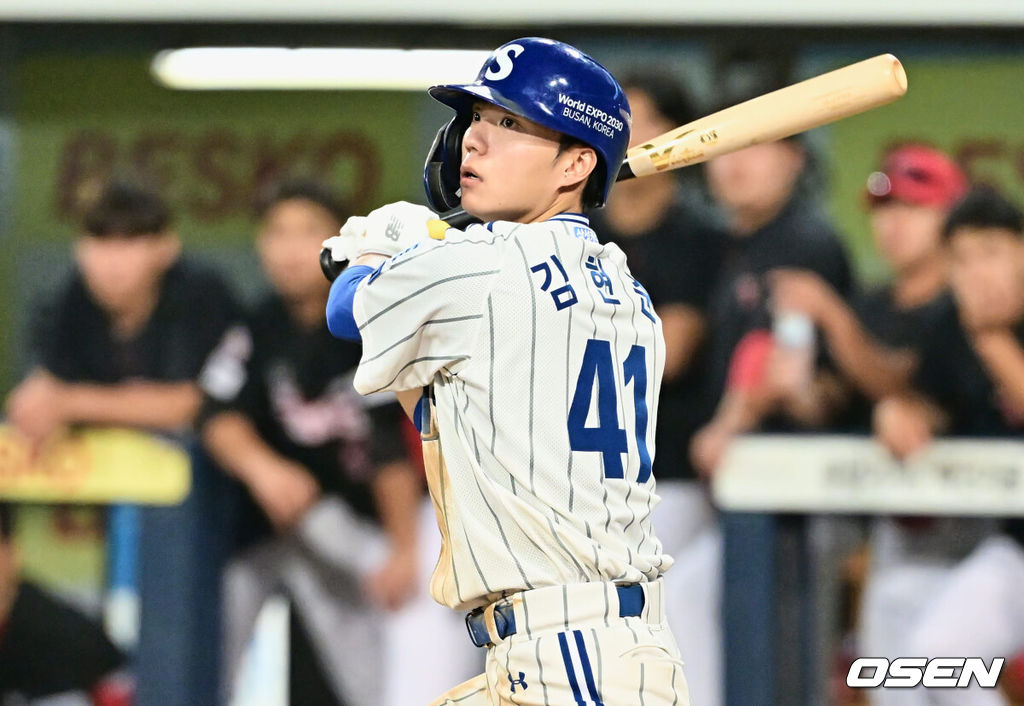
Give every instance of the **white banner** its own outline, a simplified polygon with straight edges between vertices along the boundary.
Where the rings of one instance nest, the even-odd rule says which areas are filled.
[[[817,513],[890,513],[899,514],[1024,516],[1024,442],[1011,440],[939,439],[919,454],[901,464],[876,442],[866,437],[837,436],[751,435],[739,438],[731,446],[715,476],[713,490],[716,501],[724,510]]]

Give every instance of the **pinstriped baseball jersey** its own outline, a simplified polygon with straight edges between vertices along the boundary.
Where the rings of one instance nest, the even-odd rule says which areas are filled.
[[[658,394],[665,357],[661,325],[642,286],[631,277],[623,253],[613,244],[601,245],[584,215],[564,214],[535,225],[500,222],[448,231],[445,240],[422,242],[388,261],[361,284],[354,297],[354,315],[363,340],[363,355],[354,383],[361,393],[432,386],[441,450],[448,473],[430,480],[446,545],[431,582],[435,600],[458,609],[476,608],[512,591],[592,581],[631,583],[654,580],[672,564],[652,530],[651,513],[657,499],[651,470]]]

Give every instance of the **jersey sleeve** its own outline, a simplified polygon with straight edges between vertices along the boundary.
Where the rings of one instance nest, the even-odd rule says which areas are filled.
[[[470,361],[479,324],[484,316],[488,294],[499,271],[506,237],[497,235],[483,226],[472,226],[465,232],[450,229],[444,241],[424,241],[389,260],[360,284],[354,296],[353,313],[363,344],[363,354],[355,379],[355,387],[362,395],[384,390],[398,391],[417,388],[429,384],[437,372],[445,368],[454,373]]]
[[[203,393],[203,400],[197,426],[201,426],[221,412],[238,412],[254,419],[261,408],[260,376],[253,374],[255,365],[252,334],[247,326],[238,323],[228,329],[205,363],[199,377],[200,386]]]

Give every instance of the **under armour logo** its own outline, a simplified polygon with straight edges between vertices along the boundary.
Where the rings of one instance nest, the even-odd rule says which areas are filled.
[[[384,233],[387,238],[397,242],[400,236],[402,228],[401,221],[396,217],[392,217],[387,226]]]
[[[511,674],[507,675],[508,679],[510,682],[510,689],[511,693],[515,693],[517,684],[525,691],[528,687],[528,686],[525,680],[525,673],[519,671],[519,678],[514,680]]]

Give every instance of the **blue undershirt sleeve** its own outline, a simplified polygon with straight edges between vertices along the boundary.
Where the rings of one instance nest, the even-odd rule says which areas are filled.
[[[331,287],[326,310],[326,315],[328,328],[332,335],[338,338],[352,341],[361,342],[361,336],[354,318],[353,307],[354,296],[359,283],[366,277],[374,272],[374,268],[366,265],[348,267],[336,278]]]

